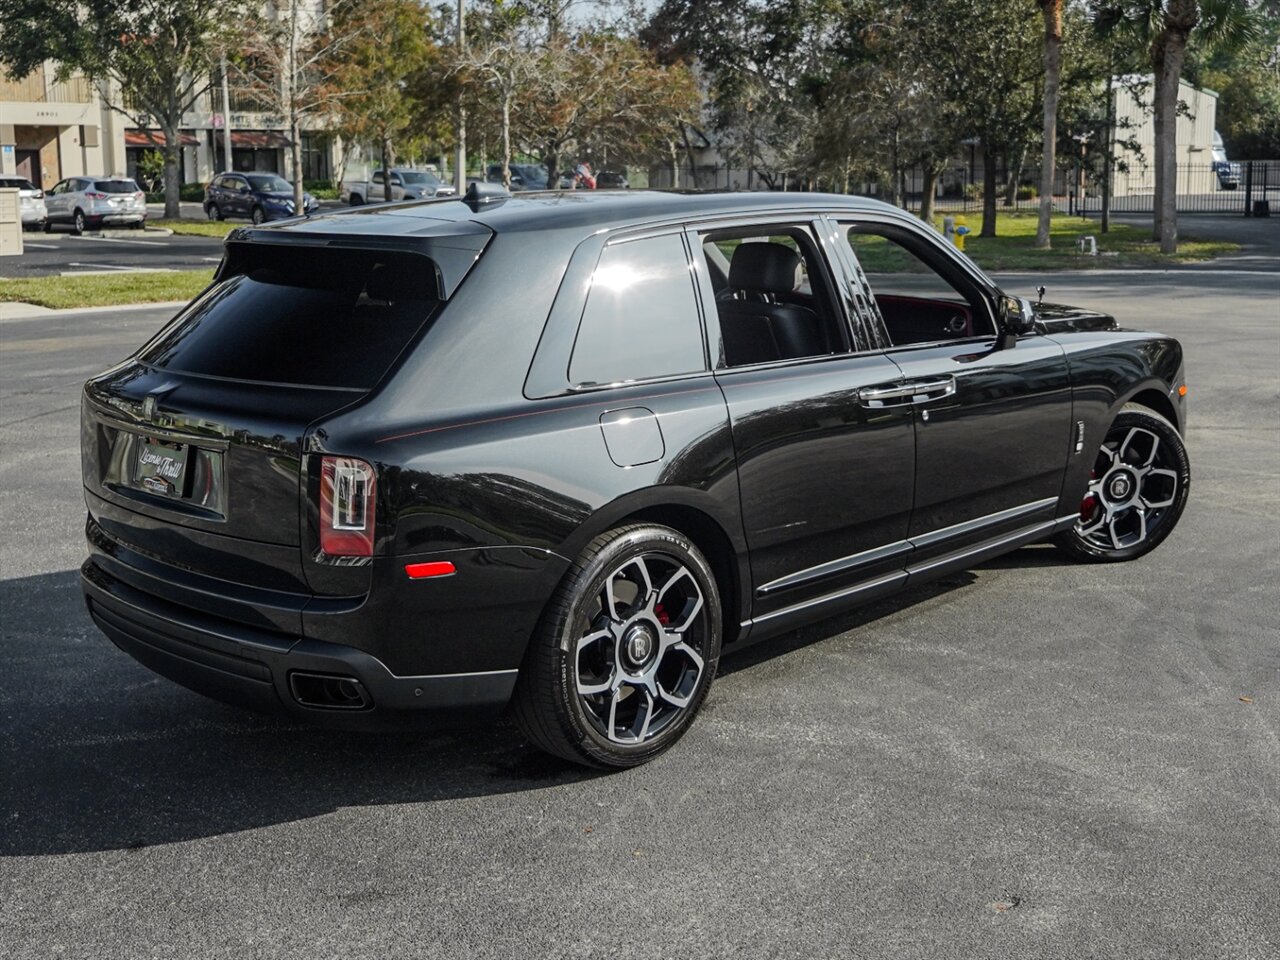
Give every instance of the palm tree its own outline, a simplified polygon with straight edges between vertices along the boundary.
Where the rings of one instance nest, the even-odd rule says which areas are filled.
[[[1249,0],[1103,0],[1094,4],[1095,21],[1104,32],[1116,31],[1127,35],[1145,48],[1154,74],[1155,90],[1153,123],[1155,134],[1155,200],[1153,210],[1153,237],[1160,242],[1162,253],[1176,253],[1177,246],[1176,193],[1177,189],[1176,144],[1178,89],[1188,44],[1194,33],[1208,43],[1232,46],[1249,40],[1257,28],[1257,14]]]

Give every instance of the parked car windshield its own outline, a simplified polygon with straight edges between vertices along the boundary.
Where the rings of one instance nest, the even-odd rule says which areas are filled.
[[[140,187],[132,180],[100,180],[94,182],[93,188],[97,191],[102,193],[119,194],[127,194],[140,192]]]
[[[400,175],[404,184],[421,184],[433,186],[437,186],[441,181],[431,173],[419,171],[401,171]]]
[[[233,380],[367,390],[373,388],[439,305],[435,263],[420,255],[371,250],[233,245],[225,275],[182,313],[138,354],[141,361],[154,367]]]
[[[289,182],[276,175],[249,175],[247,178],[255,191],[264,192],[275,192],[292,193],[293,187]]]

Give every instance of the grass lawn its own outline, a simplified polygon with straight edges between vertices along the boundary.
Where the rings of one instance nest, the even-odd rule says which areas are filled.
[[[23,302],[54,308],[73,308],[185,300],[193,298],[209,284],[213,270],[193,270],[149,273],[120,273],[83,276],[59,276],[9,279],[0,277],[0,302]]]
[[[1162,255],[1147,227],[1113,223],[1108,234],[1101,233],[1098,221],[1062,214],[1054,215],[1051,230],[1051,250],[1036,250],[1033,245],[1038,221],[1035,212],[1001,212],[997,216],[997,237],[979,238],[983,220],[981,214],[964,215],[965,224],[973,231],[966,237],[965,252],[981,267],[990,271],[1091,269],[1122,266],[1159,266],[1207,260],[1239,251],[1240,245],[1231,242],[1203,240],[1185,235],[1180,238],[1178,254]],[[879,238],[861,237],[855,241],[859,257],[868,272],[896,272],[922,269],[913,259],[899,248]],[[1079,254],[1076,249],[1077,238],[1090,235],[1096,238],[1101,255],[1096,257]],[[940,231],[943,217],[937,216],[934,222]]]
[[[247,221],[232,222],[228,221],[217,221],[190,219],[159,219],[148,221],[148,225],[172,229],[175,235],[184,235],[223,238],[235,227],[247,225]]]

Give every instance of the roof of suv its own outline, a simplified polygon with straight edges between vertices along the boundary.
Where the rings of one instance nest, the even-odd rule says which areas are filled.
[[[599,230],[703,216],[745,215],[822,208],[833,210],[891,212],[903,216],[902,210],[880,201],[842,195],[795,192],[699,192],[632,190],[628,191],[574,191],[522,192],[473,209],[469,204],[455,197],[381,205],[362,206],[279,223],[259,229],[307,234],[328,233],[374,235],[406,235],[471,232],[465,227],[479,225],[498,233],[578,227]]]

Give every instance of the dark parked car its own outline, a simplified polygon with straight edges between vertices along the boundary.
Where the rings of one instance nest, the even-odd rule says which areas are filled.
[[[1182,348],[1168,336],[1122,330],[1104,313],[1014,299],[915,218],[878,202],[802,193],[681,195],[636,191],[504,198],[481,186],[456,199],[362,208],[232,233],[213,284],[132,357],[85,384],[82,411],[83,475],[89,512],[83,582],[91,617],[116,644],[159,673],[215,697],[368,727],[417,712],[512,709],[526,734],[544,750],[604,768],[639,764],[671,745],[692,722],[724,653],[1033,542],[1051,539],[1075,559],[1107,562],[1141,557],[1171,533],[1188,497]]]
[[[512,163],[510,167],[512,192],[529,191],[543,191],[548,189],[548,172],[546,167],[540,164],[524,164]],[[486,181],[493,184],[501,184],[503,180],[502,164],[490,164],[486,170]]]
[[[295,211],[294,186],[278,175],[270,173],[223,173],[214,177],[205,188],[204,210],[209,219],[246,218],[257,224],[273,220],[290,218],[300,214],[311,214],[319,209],[318,201],[308,192],[303,193],[303,210]]]

